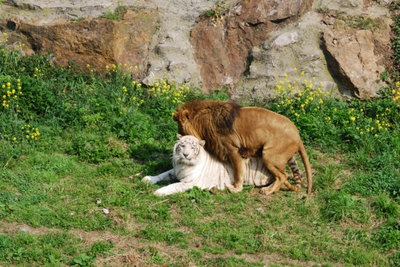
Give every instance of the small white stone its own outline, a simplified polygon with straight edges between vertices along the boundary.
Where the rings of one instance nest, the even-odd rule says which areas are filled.
[[[23,232],[30,232],[30,227],[26,226],[22,226],[24,227],[20,227],[20,231]]]

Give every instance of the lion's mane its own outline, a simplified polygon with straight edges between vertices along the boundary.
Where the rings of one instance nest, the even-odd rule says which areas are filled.
[[[178,108],[174,114],[174,120],[178,122],[178,133],[182,135],[192,135],[200,139],[206,140],[205,146],[207,151],[215,155],[221,160],[225,162],[228,161],[226,147],[222,142],[221,136],[226,136],[233,133],[233,124],[240,112],[241,106],[232,102],[195,100],[186,103],[182,106]],[[190,123],[185,123],[185,121],[190,121]]]

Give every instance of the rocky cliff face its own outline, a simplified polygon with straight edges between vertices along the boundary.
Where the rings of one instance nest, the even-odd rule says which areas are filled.
[[[230,3],[214,0],[186,0],[164,1],[158,0],[90,1],[6,0],[0,7],[0,30],[8,33],[10,46],[24,42],[24,53],[40,53],[55,52],[54,62],[65,67],[71,60],[84,68],[87,64],[99,71],[104,71],[107,66],[121,64],[145,83],[167,76],[180,82],[190,83],[207,91],[225,86],[234,98],[263,98],[270,95],[275,84],[287,74],[294,80],[304,71],[304,78],[322,81],[327,90],[339,88],[342,93],[366,99],[374,96],[380,85],[375,82],[390,62],[390,22],[387,6],[391,1],[345,0],[301,0],[276,1],[262,0],[238,0]],[[116,10],[124,10],[117,21],[109,19]]]

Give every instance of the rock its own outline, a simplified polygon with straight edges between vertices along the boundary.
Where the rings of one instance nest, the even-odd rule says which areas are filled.
[[[315,4],[319,9],[326,10],[344,12],[347,14],[356,15],[361,14],[363,11],[364,5],[364,1],[362,0],[317,0]]]
[[[29,233],[33,230],[28,226],[21,226],[19,229],[21,232]]]
[[[198,86],[201,84],[200,70],[194,58],[192,48],[190,41],[190,33],[199,17],[213,6],[219,0],[176,0],[172,1],[158,0],[140,1],[139,4],[145,7],[151,7],[157,9],[159,13],[160,28],[153,41],[153,45],[149,52],[148,71],[147,76],[143,82],[148,83],[163,78],[167,76],[171,79],[175,79],[178,83],[186,82]],[[135,0],[131,0],[132,5],[139,2]]]
[[[311,1],[292,1],[250,1],[241,3],[240,11],[236,8],[236,14],[232,15],[227,15],[219,19],[204,19],[197,24],[191,32],[191,42],[194,52],[194,57],[200,69],[201,76],[203,83],[203,90],[207,91],[212,88],[219,88],[226,85],[231,86],[237,84],[246,68],[246,59],[251,48],[260,44],[270,35],[271,31],[284,24],[288,21],[300,15],[310,7]]]
[[[320,50],[320,45],[321,31],[325,28],[321,24],[322,15],[311,11],[305,14],[301,19],[277,31],[272,32],[269,37],[261,45],[251,48],[248,60],[248,68],[237,86],[231,90],[236,99],[242,99],[261,100],[270,97],[273,93],[272,89],[281,81],[286,79],[285,74],[287,74],[289,80],[298,80],[300,77],[302,82],[304,79],[311,80],[314,76],[317,82],[323,82],[324,86],[320,89],[328,90],[332,90],[336,87],[327,66],[324,53]],[[303,76],[300,72],[304,72]]]
[[[154,10],[144,10],[136,11],[128,10],[121,21],[116,21],[103,18],[95,19],[87,19],[80,21],[73,21],[61,19],[45,25],[38,25],[22,22],[16,23],[9,20],[9,25],[19,25],[12,27],[26,39],[27,47],[38,53],[55,53],[54,61],[58,66],[68,66],[70,60],[76,64],[82,66],[84,71],[88,63],[90,65],[89,69],[95,69],[99,71],[105,71],[107,66],[120,64],[123,66],[131,67],[138,66],[138,70],[135,74],[140,78],[145,69],[151,40],[157,29],[157,12]]]
[[[379,28],[365,30],[352,28],[342,23],[331,26],[324,31],[323,36],[323,47],[326,53],[328,64],[333,74],[339,85],[345,93],[350,90],[352,95],[356,96],[362,99],[368,99],[375,96],[377,92],[383,84],[376,82],[380,79],[380,75],[386,68],[385,63],[389,62],[390,54],[390,36],[387,30],[390,26],[390,20],[379,20]]]
[[[90,69],[104,70],[105,65],[118,64],[140,67],[138,71],[134,73],[139,81],[146,83],[165,77],[175,80],[179,83],[186,82],[206,90],[226,86],[231,97],[261,100],[270,95],[277,82],[287,73],[291,79],[297,79],[301,70],[305,73],[303,78],[310,79],[314,77],[325,84],[325,89],[329,90],[338,83],[343,92],[350,88],[349,94],[368,97],[374,95],[376,77],[390,60],[388,43],[390,39],[389,12],[387,7],[391,1],[335,0],[302,1],[292,0],[287,1],[243,0],[225,1],[222,10],[218,0],[150,0],[146,1],[130,0],[119,1],[99,0],[78,1],[74,0],[6,0],[0,6],[0,30],[8,33],[8,48],[20,47],[21,43],[25,44],[24,54],[56,52],[55,63],[66,67],[70,59],[87,69],[85,64],[90,64]],[[358,64],[362,64],[359,81],[349,78],[350,59],[346,64],[347,50],[355,44],[364,50],[356,58]],[[363,29],[372,33],[358,33],[359,29],[348,28],[350,16],[355,18],[366,17],[365,13],[375,20],[382,20],[378,29]],[[131,9],[120,22],[99,18],[104,14],[112,12],[121,5]],[[339,48],[321,46],[321,39],[328,45],[330,37],[355,41],[348,47],[341,43]],[[364,93],[364,87],[372,87],[372,92]],[[204,16],[217,10],[217,16]],[[367,63],[367,59],[376,64]]]

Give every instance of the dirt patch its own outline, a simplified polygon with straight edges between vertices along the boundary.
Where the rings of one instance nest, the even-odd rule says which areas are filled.
[[[95,264],[97,266],[126,266],[159,266],[159,264],[149,264],[149,260],[154,256],[155,250],[167,262],[176,262],[177,258],[181,260],[182,265],[187,266],[196,266],[186,254],[191,248],[183,249],[167,245],[163,242],[150,242],[141,240],[131,235],[121,235],[108,231],[84,231],[77,229],[73,229],[65,231],[83,240],[81,245],[87,247],[99,241],[106,241],[112,243],[114,247],[113,250],[115,254],[105,258],[97,257]],[[307,266],[321,266],[316,262],[304,262],[283,257],[276,253],[267,254],[263,253],[251,254],[246,254],[236,255],[234,252],[230,251],[223,254],[214,255],[210,254],[204,255],[204,259],[226,258],[232,256],[246,260],[248,262],[262,262],[266,264],[272,263],[277,264],[281,263],[284,264]],[[35,228],[28,225],[15,222],[5,222],[3,220],[0,224],[0,233],[12,236],[20,232],[24,232],[35,235],[41,235],[50,233],[61,232],[66,230],[44,227],[39,227]],[[198,248],[194,243],[193,249]]]

